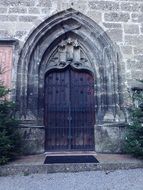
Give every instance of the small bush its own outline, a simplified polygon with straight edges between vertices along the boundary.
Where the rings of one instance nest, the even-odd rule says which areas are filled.
[[[14,159],[20,152],[21,143],[21,139],[19,134],[17,130],[18,123],[15,119],[14,116],[15,108],[15,104],[12,102],[7,99],[9,98],[7,98],[10,91],[4,86],[2,82],[0,82],[0,165],[5,164],[10,160]]]
[[[131,154],[137,157],[139,157],[143,158],[143,106],[142,108],[143,102],[143,93],[141,90],[140,92],[136,91],[135,91],[133,95],[133,100],[134,102],[138,102],[137,105],[134,104],[130,111],[131,119],[132,122],[131,123],[127,128],[127,133],[125,143],[125,148],[126,152]]]

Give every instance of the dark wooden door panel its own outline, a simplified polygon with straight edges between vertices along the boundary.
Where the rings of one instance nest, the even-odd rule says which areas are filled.
[[[45,89],[46,87],[45,98],[45,115],[46,135],[46,149],[49,150],[67,149],[68,147],[68,129],[69,123],[67,119],[69,114],[69,71],[67,70],[64,72],[53,72],[49,74],[46,78],[46,82]]]
[[[45,80],[45,115],[46,137],[46,150],[89,150],[94,149],[94,125],[95,121],[94,104],[94,81],[92,76],[88,72],[75,71],[70,68],[66,69],[68,70],[51,72],[52,73],[48,74]]]
[[[88,73],[76,71],[71,71],[71,114],[72,120],[71,124],[72,136],[72,143],[71,147],[74,149],[85,149],[83,150],[89,149],[93,149],[94,147],[94,124],[95,120],[94,117],[95,117],[94,110],[94,81],[92,76]]]

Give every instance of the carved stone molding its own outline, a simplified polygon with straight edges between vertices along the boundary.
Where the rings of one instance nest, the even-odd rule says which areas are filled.
[[[56,69],[61,69],[65,68],[70,65],[72,68],[79,69],[85,69],[93,72],[93,70],[92,66],[85,53],[77,39],[73,39],[69,37],[67,40],[63,40],[58,44],[56,49],[52,54],[52,55],[48,61],[47,67],[46,69],[47,71],[51,69],[58,68]]]

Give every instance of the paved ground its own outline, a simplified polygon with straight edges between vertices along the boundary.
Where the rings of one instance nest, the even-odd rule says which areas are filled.
[[[132,170],[120,170],[112,172],[107,172],[101,171],[91,172],[71,173],[67,173],[47,174],[48,175],[42,174],[36,175],[22,176],[4,177],[0,177],[0,190],[143,190],[143,169],[136,169]]]
[[[43,164],[45,159],[45,156],[47,155],[51,156],[56,155],[54,156],[59,155],[57,156],[62,155],[93,155],[98,159],[100,163],[137,163],[141,162],[141,160],[131,157],[133,156],[122,154],[96,154],[96,153],[92,151],[93,152],[88,151],[84,152],[77,152],[76,150],[76,153],[72,152],[73,153],[69,152],[57,153],[51,152],[51,153],[49,152],[46,154],[32,155],[28,156],[23,156],[16,160],[16,161],[9,163],[9,165],[29,164],[32,165]]]

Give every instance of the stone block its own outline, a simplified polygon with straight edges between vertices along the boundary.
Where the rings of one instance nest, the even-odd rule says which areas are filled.
[[[107,1],[89,1],[89,7],[92,9],[98,10],[111,11],[115,11],[119,10],[119,2]]]
[[[19,38],[19,39],[23,37],[23,36],[27,34],[27,32],[25,31],[16,31],[16,32],[14,37]]]
[[[140,70],[142,70],[143,68],[143,63],[142,65],[143,59],[143,55],[142,57],[141,55],[140,60],[136,60],[138,59],[136,57],[135,60],[128,59],[127,62],[127,69],[129,69],[133,71]]]
[[[51,0],[38,0],[37,6],[44,7],[51,7],[52,5]]]
[[[71,7],[71,4],[73,8],[82,12],[86,11],[88,6],[87,3],[87,1],[85,0],[82,1],[78,1],[72,4],[73,3],[63,3],[66,4],[67,4],[66,7],[69,8]],[[65,5],[64,4],[63,9],[65,6]]]
[[[103,23],[103,25],[107,28],[121,28],[123,26],[119,23]]]
[[[132,46],[121,46],[121,50],[123,53],[124,54],[132,54],[133,53],[132,50],[133,49]]]
[[[35,0],[0,0],[0,6],[34,6],[35,4]]]
[[[139,25],[135,24],[124,24],[124,32],[128,34],[139,34]]]
[[[11,35],[9,31],[7,30],[2,30],[4,29],[1,30],[0,28],[0,38],[6,38],[11,37]]]
[[[140,31],[141,29],[141,33],[143,33],[143,24],[141,24]]]
[[[14,24],[15,31],[14,32],[16,31],[28,31],[32,29],[34,25],[32,22],[27,22],[26,25],[25,22],[17,22],[12,24]],[[9,23],[8,24],[9,24]],[[10,24],[11,24],[11,23]],[[11,26],[11,25],[10,25]]]
[[[141,88],[142,90],[143,86],[142,83],[137,81],[137,80],[132,78],[131,80],[128,80],[128,86],[131,88],[138,87],[136,88]],[[131,107],[132,105],[132,100],[130,105]]]
[[[37,18],[37,16],[33,16],[29,15],[31,16],[19,16],[19,21],[22,22],[34,22]]]
[[[139,3],[136,3],[135,1],[133,2],[129,3],[131,2],[122,2],[121,5],[121,10],[124,11],[136,12],[140,11],[141,7]]]
[[[29,8],[28,11],[29,14],[40,14],[40,12],[39,8],[34,8],[36,7],[32,8]]]
[[[143,80],[143,77],[142,70],[135,70],[137,71],[133,70],[135,71],[132,70],[131,76],[132,74],[132,79],[137,80]]]
[[[12,7],[11,9],[10,7],[8,13],[18,13],[16,14],[21,13],[27,13],[27,8],[16,7]]]
[[[133,22],[140,23],[142,23],[143,21],[143,14],[133,13],[131,16]]]
[[[141,46],[142,48],[143,44],[143,35],[125,35],[125,43],[129,45]]]
[[[25,126],[19,127],[19,129],[18,130],[21,136],[23,143],[23,153],[26,154],[36,154],[43,153],[44,151],[45,135],[45,129],[42,127],[34,126],[36,127],[32,126],[28,125],[30,126]]]
[[[132,46],[121,46],[120,48],[124,58],[129,58],[133,57],[133,50]]]
[[[102,22],[102,13],[101,12],[89,11],[88,14],[88,16],[96,22],[98,23]]]
[[[7,13],[7,8],[5,7],[0,7],[0,13],[2,14],[3,13]]]
[[[43,8],[41,9],[41,13],[44,14],[48,15],[50,11],[50,8],[46,7],[48,8]]]
[[[109,38],[110,36],[112,40],[116,42],[122,42],[123,38],[123,31],[120,29],[110,29],[106,31],[109,36]]]
[[[143,55],[143,47],[134,47],[134,54],[138,54],[136,55],[141,54]]]
[[[123,152],[123,147],[125,131],[125,126],[124,124],[120,126],[121,125],[117,126],[117,125],[115,126],[111,124],[106,125],[106,124],[102,126],[96,126],[95,129],[95,150],[96,152],[109,153],[119,153]]]
[[[0,22],[3,21],[1,22],[12,21],[17,21],[17,16],[15,15],[0,15]]]
[[[121,13],[115,12],[111,12],[113,13],[105,13],[104,15],[104,19],[105,21],[116,22],[128,22],[130,18],[130,17],[129,13],[123,13],[119,12]]]

